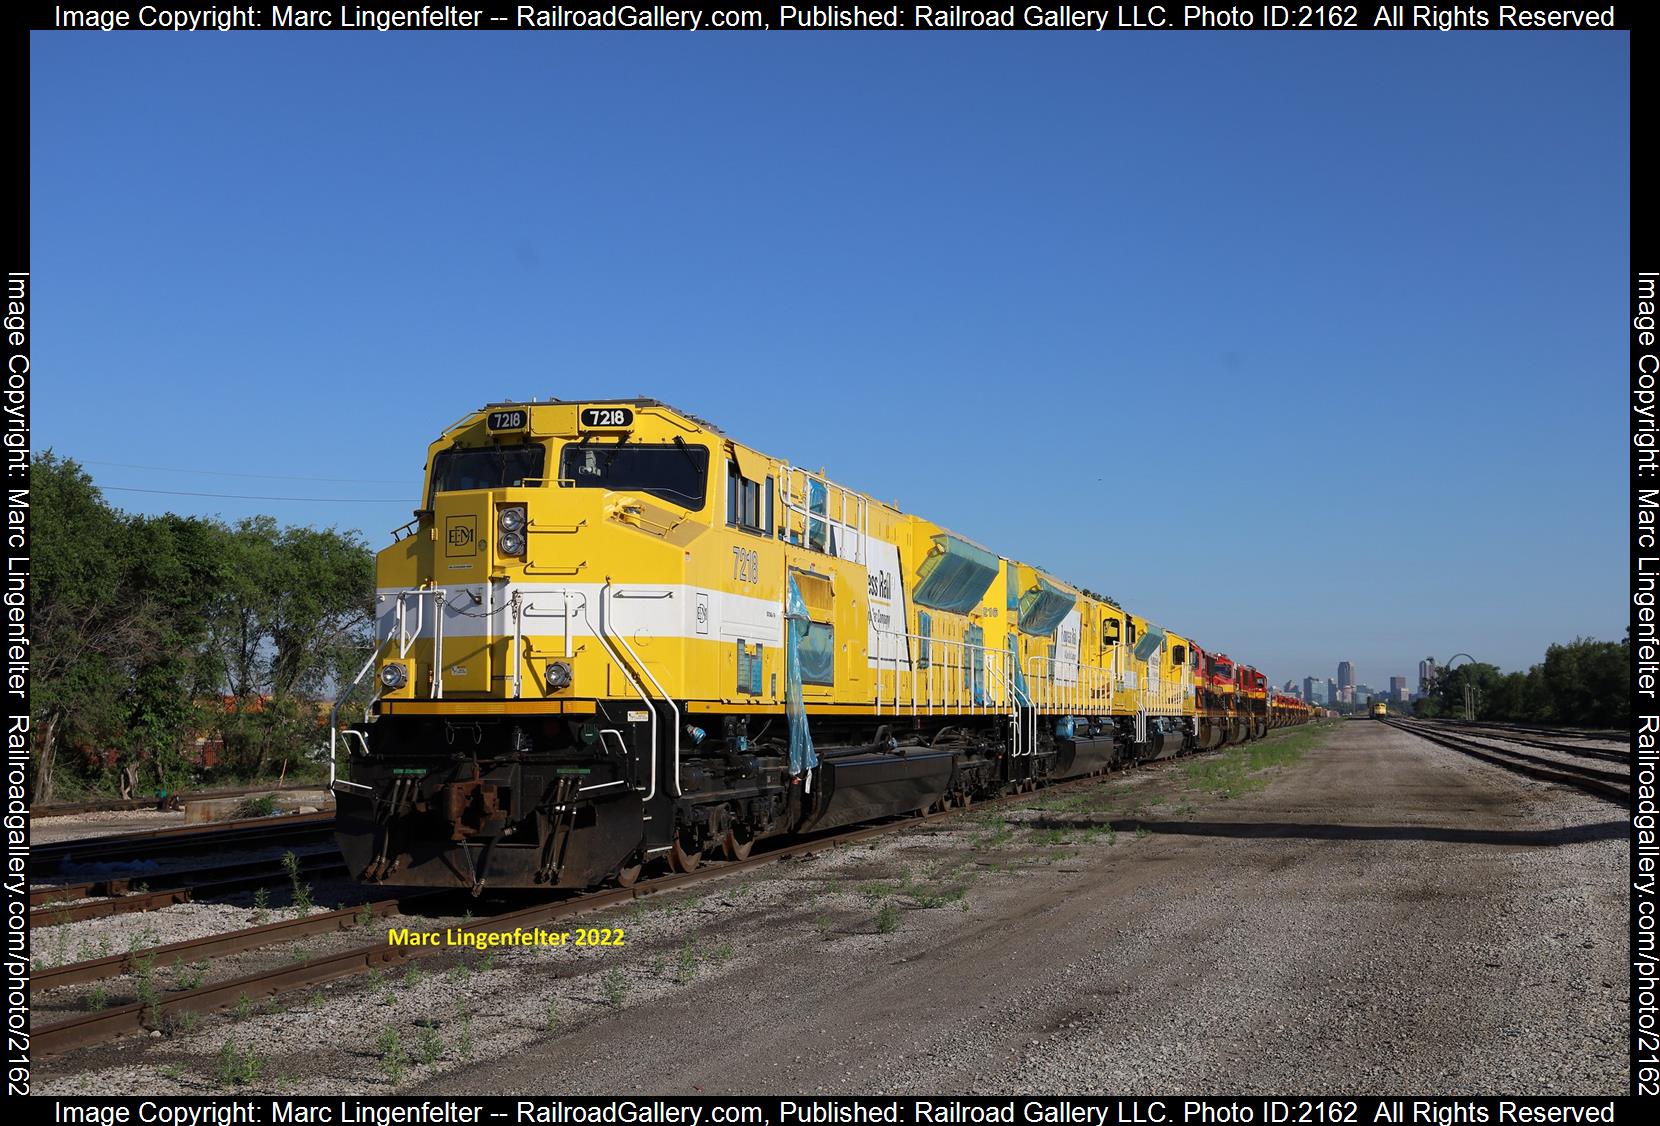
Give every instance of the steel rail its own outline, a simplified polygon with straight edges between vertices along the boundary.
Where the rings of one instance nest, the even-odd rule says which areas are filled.
[[[137,833],[69,839],[36,846],[31,851],[30,868],[36,872],[55,871],[68,860],[80,864],[107,860],[128,861],[175,853],[243,846],[256,847],[288,842],[296,838],[325,835],[332,829],[335,815],[330,811],[204,825],[142,831]]]
[[[1449,728],[1465,732],[1467,737],[1507,742],[1561,752],[1579,757],[1629,764],[1631,757],[1629,750],[1619,750],[1586,746],[1500,733],[1500,730],[1463,724],[1447,724]]]
[[[1396,720],[1382,721],[1404,732],[1522,775],[1539,780],[1567,786],[1622,805],[1628,804],[1630,799],[1629,781],[1618,775],[1571,763],[1554,762],[1521,752],[1488,746]]]
[[[30,929],[49,927],[96,918],[155,910],[176,904],[280,884],[290,879],[290,874],[276,861],[265,861],[263,870],[217,879],[203,879],[153,891],[148,890],[110,896],[90,902],[55,907],[49,904],[30,913]],[[338,855],[315,854],[299,859],[300,876],[323,877],[347,874],[347,865]]]
[[[134,885],[164,880],[195,884],[221,878],[229,879],[242,874],[252,875],[270,870],[275,862],[268,858],[157,871],[104,876],[82,882],[65,884],[48,884],[30,888],[29,901],[31,908],[58,901],[134,894]]]
[[[152,965],[164,966],[235,954],[315,935],[355,929],[367,911],[372,919],[408,912],[413,904],[452,893],[447,891],[421,893],[348,907],[168,944],[147,950],[123,953],[32,971],[29,981],[32,994],[136,972],[140,960]]]
[[[154,797],[123,799],[98,799],[81,802],[50,803],[32,806],[30,812],[32,818],[38,819],[92,812],[107,812],[151,810],[194,801],[221,799],[254,795],[315,791],[327,794],[326,780],[313,783],[297,782],[242,788],[231,788],[186,792]]]

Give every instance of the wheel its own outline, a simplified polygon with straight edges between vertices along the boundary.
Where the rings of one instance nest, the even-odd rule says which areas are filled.
[[[702,858],[702,850],[693,851],[685,849],[681,841],[677,838],[671,847],[669,854],[671,865],[676,872],[689,873],[695,871],[700,865]]]
[[[615,880],[619,887],[627,888],[632,886],[638,881],[643,869],[643,865],[637,862],[625,866],[616,873]]]
[[[741,861],[749,858],[754,842],[753,837],[741,836],[738,831],[729,829],[723,840],[723,851],[728,859],[734,861]]]

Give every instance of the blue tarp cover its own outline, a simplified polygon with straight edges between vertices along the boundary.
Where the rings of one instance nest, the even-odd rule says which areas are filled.
[[[788,642],[786,650],[786,712],[789,736],[791,774],[798,775],[818,765],[818,761],[810,733],[803,698],[803,677],[801,644],[813,627],[809,619],[806,605],[793,574],[788,581],[786,620]]]
[[[1001,560],[991,553],[950,535],[932,536],[933,548],[918,569],[918,583],[912,597],[922,605],[944,611],[961,614],[974,608],[997,576]]]
[[[1036,585],[1025,592],[1020,601],[1018,624],[1022,631],[1035,636],[1046,636],[1052,633],[1076,603],[1076,596],[1056,587],[1039,577]]]
[[[1145,661],[1160,649],[1166,636],[1163,630],[1155,625],[1148,623],[1144,631],[1138,639],[1133,650],[1133,654],[1136,660]]]

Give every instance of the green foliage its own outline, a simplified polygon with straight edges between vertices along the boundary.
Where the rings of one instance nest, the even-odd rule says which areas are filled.
[[[898,907],[893,901],[886,901],[876,914],[875,923],[877,932],[883,934],[892,933],[898,929],[900,924],[900,912]]]
[[[1630,724],[1629,638],[1612,643],[1581,637],[1567,643],[1549,645],[1543,661],[1527,670],[1505,674],[1492,664],[1471,662],[1442,672],[1431,695],[1416,702],[1414,712],[1419,716],[1459,718],[1464,715],[1467,686],[1475,691],[1475,719],[1568,726],[1624,728]]]
[[[222,736],[226,750],[219,771],[232,777],[254,777],[320,742],[322,724],[314,702],[339,670],[363,658],[371,622],[373,555],[354,536],[327,529],[282,528],[266,516],[231,525],[198,517],[129,515],[109,506],[81,465],[47,451],[31,462],[34,743],[31,747],[35,802],[51,801],[55,792],[176,790],[207,780],[194,748],[198,737]]]
[[[239,802],[234,815],[240,819],[249,819],[269,817],[274,813],[276,805],[276,794],[266,794],[262,795],[245,797]]]
[[[624,972],[619,967],[613,967],[602,974],[602,987],[607,1005],[613,1009],[619,1009],[623,1007],[629,992],[630,984]]]
[[[392,1085],[400,1084],[407,1070],[408,1057],[399,1030],[393,1026],[387,1026],[377,1039],[377,1047],[380,1053],[380,1066]]]
[[[241,1049],[233,1041],[227,1040],[222,1046],[217,1056],[214,1077],[218,1087],[238,1087],[247,1086],[257,1082],[263,1074],[268,1063],[267,1059],[253,1048]]]

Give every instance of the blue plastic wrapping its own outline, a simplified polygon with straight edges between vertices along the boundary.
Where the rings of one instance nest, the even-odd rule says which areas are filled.
[[[1035,636],[1046,636],[1053,633],[1061,621],[1071,610],[1076,603],[1076,596],[1054,586],[1038,576],[1036,585],[1026,591],[1020,598],[1018,624],[1022,631]]]
[[[808,510],[815,518],[810,518],[808,523],[807,544],[811,548],[822,552],[828,550],[828,523],[823,517],[827,516],[827,489],[824,483],[816,479],[808,479]]]
[[[965,657],[963,665],[963,686],[970,691],[973,704],[982,705],[985,699],[984,654],[983,648],[984,634],[983,628],[978,625],[970,625],[964,631]]]
[[[1015,703],[1022,707],[1031,707],[1031,696],[1021,667],[1018,640],[1014,634],[1009,634],[1008,645],[1011,673],[1010,681]]]
[[[918,583],[911,595],[916,602],[934,609],[961,614],[974,608],[996,577],[1001,562],[997,556],[953,536],[943,534],[932,537],[933,547],[918,569]]]
[[[1137,661],[1146,661],[1161,648],[1166,636],[1162,629],[1151,623],[1147,623],[1145,630],[1138,639],[1132,653]]]
[[[791,575],[788,580],[786,622],[788,642],[786,648],[786,713],[789,737],[790,772],[797,776],[819,765],[811,737],[803,697],[801,645],[813,627],[796,579]]]

